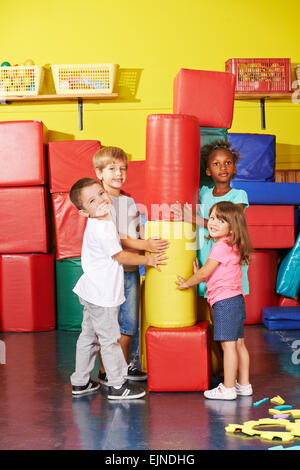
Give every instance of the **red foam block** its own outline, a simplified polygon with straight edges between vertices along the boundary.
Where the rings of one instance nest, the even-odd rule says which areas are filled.
[[[234,103],[235,81],[235,75],[227,72],[222,72],[197,70],[181,68],[174,80],[173,89],[173,112],[178,113],[196,116],[201,127],[230,128],[232,124]]]
[[[145,214],[146,210],[145,183],[145,175],[146,161],[128,161],[128,167],[126,180],[122,188],[122,193],[133,198],[134,198],[140,212]]]
[[[283,296],[280,296],[278,300],[278,306],[283,307],[285,307],[300,306],[299,302],[298,302],[297,298],[291,298]]]
[[[168,329],[149,327],[146,332],[146,347],[148,379],[148,391],[202,391],[208,389],[210,380],[210,356],[208,336],[208,322],[202,321],[191,327]]]
[[[87,218],[80,215],[78,210],[71,202],[68,193],[56,193],[51,195],[54,217],[55,236],[56,254],[56,260],[62,260],[66,258],[81,257],[81,252],[82,242],[84,231],[86,226]]]
[[[278,302],[278,296],[276,292],[276,284],[278,268],[278,252],[275,250],[256,250],[251,255],[251,259],[248,271],[249,289],[250,294],[245,296],[246,310],[246,324],[257,324],[262,323],[262,308],[276,306]]]
[[[0,186],[21,186],[42,185],[46,183],[46,173],[45,144],[47,143],[48,135],[47,129],[41,121],[12,121],[10,122],[0,122],[0,165],[1,169],[0,176]]]
[[[34,186],[32,187],[22,187],[0,188],[0,253],[30,253],[35,252],[46,253],[50,251],[51,247],[51,240],[49,226],[49,220],[47,191],[45,187],[41,186]]]
[[[95,153],[102,147],[98,140],[75,140],[73,141],[66,141],[50,142],[48,145],[48,156],[49,176],[50,192],[68,192],[76,181],[84,177],[89,177],[96,178],[92,160]]]
[[[28,332],[52,330],[55,329],[55,299],[54,266],[54,254],[24,254],[20,255],[0,255],[0,330],[4,332]]]
[[[268,248],[273,249],[290,248],[294,246],[295,242],[295,227],[294,223],[295,217],[294,206],[258,205],[251,205],[245,210],[245,215],[253,248],[258,249],[264,249]]]
[[[200,128],[196,117],[177,114],[161,114],[157,115],[149,115],[147,119],[146,140],[145,192],[146,196],[147,216],[149,220],[173,220],[173,215],[170,211],[170,205],[178,201],[191,204],[195,207],[198,202],[200,170]]]

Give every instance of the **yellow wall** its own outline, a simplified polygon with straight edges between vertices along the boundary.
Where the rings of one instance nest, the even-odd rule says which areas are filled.
[[[173,0],[152,0],[148,2],[139,0],[84,0],[49,0],[44,2],[36,0],[1,0],[1,62],[6,60],[13,64],[21,64],[30,57],[37,65],[48,65],[54,63],[92,63],[111,62],[120,64],[119,98],[113,101],[84,103],[83,130],[78,130],[77,103],[21,103],[1,106],[1,120],[16,120],[41,119],[50,131],[50,140],[87,139],[98,139],[105,145],[117,145],[123,147],[133,160],[145,159],[145,142],[146,118],[148,114],[172,112],[172,93],[173,79],[181,67],[222,71],[227,58],[246,57],[290,57],[293,64],[300,63],[299,30],[300,5],[298,0],[244,0],[216,0],[212,1],[188,0],[177,2]],[[277,169],[300,168],[300,104],[293,104],[290,99],[281,101],[267,101],[266,106],[266,131],[261,130],[259,101],[235,101],[234,119],[231,132],[270,133],[277,136]],[[52,89],[51,76],[47,71],[44,93]]]

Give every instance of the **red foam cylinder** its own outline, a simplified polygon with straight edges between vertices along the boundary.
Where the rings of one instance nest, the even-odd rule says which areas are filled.
[[[46,171],[45,148],[48,137],[48,132],[42,121],[13,121],[9,122],[0,122],[0,165],[1,169],[0,176],[0,186],[21,186],[44,185],[46,182]]]
[[[251,242],[254,249],[267,249],[265,248],[275,249],[290,248],[294,246],[295,242],[295,210],[294,206],[263,205],[250,205],[245,212],[245,216],[249,231]]]
[[[48,155],[49,177],[50,192],[68,192],[76,181],[84,177],[89,177],[96,178],[92,159],[97,150],[101,149],[101,143],[97,140],[75,140],[73,141],[66,141],[50,142],[48,145]]]
[[[236,80],[235,75],[227,72],[222,72],[199,70],[185,69],[181,69],[174,80],[173,91],[173,112],[196,116],[201,127],[230,128],[232,124],[234,103],[235,82]]]
[[[278,297],[276,291],[276,283],[278,268],[278,254],[276,250],[257,250],[252,253],[251,260],[248,271],[249,289],[249,295],[245,296],[246,308],[246,324],[255,324],[262,323],[262,308],[276,306],[278,302]]]
[[[51,247],[51,242],[49,224],[49,218],[47,192],[46,188],[42,186],[33,186],[31,187],[22,187],[0,188],[0,253],[30,253],[35,252],[46,253],[50,251]]]
[[[55,304],[54,269],[54,254],[26,254],[22,255],[0,255],[0,330],[4,332],[28,332],[52,330],[55,329]]]
[[[210,350],[208,331],[208,322],[204,321],[190,327],[169,329],[149,327],[146,332],[147,371],[148,373],[148,391],[201,391],[206,390],[209,386],[211,366],[210,363]]]
[[[78,210],[71,202],[68,193],[56,193],[51,195],[53,209],[56,246],[56,260],[62,260],[66,258],[81,257],[81,252],[82,242],[84,231],[86,226],[87,218],[80,215]]]
[[[177,201],[196,205],[198,201],[200,170],[200,128],[197,119],[192,116],[173,114],[148,115],[146,134],[146,157],[145,180],[146,202],[149,220],[173,220],[173,216],[168,207]]]

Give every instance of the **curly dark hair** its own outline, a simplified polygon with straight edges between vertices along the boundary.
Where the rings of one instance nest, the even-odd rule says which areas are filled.
[[[231,149],[232,144],[229,142],[224,141],[226,140],[216,140],[208,144],[204,145],[201,149],[201,158],[204,162],[205,166],[205,168],[207,168],[209,160],[209,158],[213,155],[215,151],[222,150],[226,152],[232,156],[235,165],[237,163],[240,158],[240,155],[238,149],[232,148]]]

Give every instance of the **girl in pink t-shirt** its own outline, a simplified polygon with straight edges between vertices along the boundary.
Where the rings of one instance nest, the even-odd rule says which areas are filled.
[[[194,263],[194,274],[187,280],[178,275],[177,285],[179,289],[188,289],[206,280],[208,301],[213,309],[214,329],[214,340],[220,341],[224,355],[224,384],[220,383],[216,388],[204,392],[205,397],[211,399],[231,400],[236,399],[237,395],[253,395],[252,387],[249,381],[249,354],[244,341],[244,323],[246,316],[245,304],[242,287],[242,264],[249,264],[251,249],[251,245],[243,210],[238,205],[228,201],[224,201],[215,204],[210,208],[208,224],[209,237],[216,240],[204,265],[199,269],[198,259]]]

